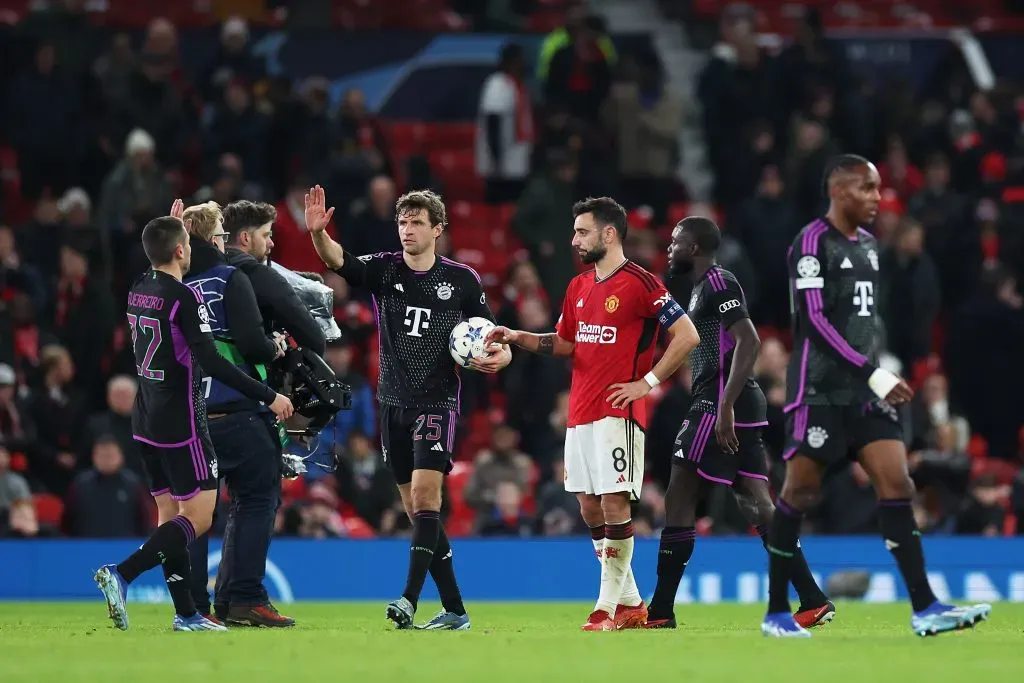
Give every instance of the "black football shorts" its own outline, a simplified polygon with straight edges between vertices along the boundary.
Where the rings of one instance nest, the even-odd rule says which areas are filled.
[[[739,451],[734,454],[725,453],[718,443],[715,433],[716,415],[692,410],[683,423],[676,437],[673,461],[674,465],[692,469],[703,478],[718,484],[732,485],[739,476],[768,481],[766,452],[761,435],[761,427],[737,427],[735,431],[739,442]]]
[[[866,403],[841,406],[800,404],[797,408],[788,413],[787,420],[788,437],[782,459],[787,460],[799,453],[827,466],[848,459],[854,459],[865,446],[880,440],[903,440],[903,431],[896,410],[886,402],[877,399]]]
[[[451,471],[457,423],[457,412],[449,410],[436,408],[405,408],[381,405],[380,418],[382,454],[398,485],[411,483],[413,469],[428,469],[446,474]]]

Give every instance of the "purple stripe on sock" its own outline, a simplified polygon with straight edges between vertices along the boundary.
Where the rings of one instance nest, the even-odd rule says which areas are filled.
[[[878,500],[878,506],[892,507],[896,507],[911,506],[911,499],[886,499],[884,500]]]
[[[439,511],[423,510],[415,513],[414,517],[427,518],[439,518]]]
[[[190,520],[179,515],[169,520],[181,528],[186,538],[186,544],[191,544],[195,537],[195,530]]]
[[[746,478],[759,479],[765,481],[769,481],[767,476],[763,474],[753,473],[737,470],[737,474]]]
[[[776,499],[776,508],[784,514],[791,517],[802,517],[803,513],[797,510],[784,501],[781,497]]]
[[[680,532],[662,533],[660,538],[661,542],[683,542],[695,540],[695,529],[688,529]]]
[[[698,467],[696,471],[697,471],[698,475],[712,482],[727,485],[732,485],[733,481],[711,476],[704,472]]]

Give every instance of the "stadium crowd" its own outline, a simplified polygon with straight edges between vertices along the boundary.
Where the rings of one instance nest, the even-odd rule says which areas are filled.
[[[629,257],[655,272],[664,272],[668,231],[685,214],[715,215],[725,232],[721,260],[743,283],[763,343],[756,375],[770,403],[769,452],[775,462],[782,448],[789,300],[784,252],[794,236],[821,209],[821,174],[826,158],[842,150],[876,159],[886,190],[874,232],[883,246],[879,300],[887,342],[887,363],[910,380],[919,393],[904,416],[919,526],[931,533],[1024,534],[1024,404],[1015,395],[1024,382],[1024,231],[1024,93],[1008,87],[978,91],[955,48],[918,92],[897,81],[881,88],[856,73],[810,12],[779,54],[758,48],[749,7],[728,6],[697,91],[714,185],[714,205],[690,203],[677,179],[682,121],[695,110],[667,85],[664,67],[654,50],[617,51],[602,21],[574,4],[534,60],[511,44],[482,87],[477,123],[448,125],[454,144],[475,147],[470,170],[447,167],[453,153],[419,154],[403,141],[415,124],[381,121],[368,111],[362,92],[349,90],[334,107],[324,78],[271,77],[252,50],[247,22],[237,17],[223,23],[214,60],[193,74],[181,69],[177,29],[169,19],[154,18],[141,36],[96,31],[69,1],[21,20],[4,60],[1,141],[6,169],[0,214],[0,536],[138,537],[147,534],[155,521],[130,427],[136,373],[122,311],[128,286],[145,268],[138,233],[149,219],[167,213],[174,197],[225,204],[243,198],[276,204],[272,259],[296,271],[324,271],[303,227],[303,194],[314,182],[324,185],[337,212],[332,229],[346,249],[358,254],[399,249],[393,217],[394,199],[407,186],[443,191],[452,217],[441,252],[481,267],[500,323],[535,331],[552,329],[567,282],[580,268],[569,244],[571,204],[586,195],[612,194],[631,210]],[[459,461],[447,482],[448,533],[516,536],[585,533],[575,497],[562,489],[568,372],[561,360],[521,352],[497,379],[464,372]],[[353,389],[353,409],[339,413],[313,444],[315,454],[339,453],[339,471],[286,482],[277,533],[314,538],[402,534],[409,524],[377,448],[375,319],[368,299],[328,272],[343,338],[329,345],[327,361]],[[673,441],[689,401],[687,372],[651,392],[656,405],[647,440],[650,482],[633,516],[637,535],[653,535],[661,524]],[[872,533],[876,527],[874,495],[859,464],[829,474],[826,502],[808,521],[818,533]],[[732,497],[717,489],[701,511],[699,533],[750,533]],[[668,283],[679,302],[689,301],[688,283]]]

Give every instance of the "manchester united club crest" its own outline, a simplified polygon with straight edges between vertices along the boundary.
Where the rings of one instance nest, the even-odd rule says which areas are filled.
[[[618,308],[620,304],[619,298],[615,295],[611,295],[606,299],[604,304],[605,308],[608,313],[614,313]]]

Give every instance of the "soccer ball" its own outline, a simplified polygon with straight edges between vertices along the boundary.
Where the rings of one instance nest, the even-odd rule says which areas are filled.
[[[451,333],[449,346],[451,355],[457,364],[466,368],[471,359],[487,355],[484,345],[484,338],[496,326],[487,319],[480,317],[472,317],[457,324]]]

